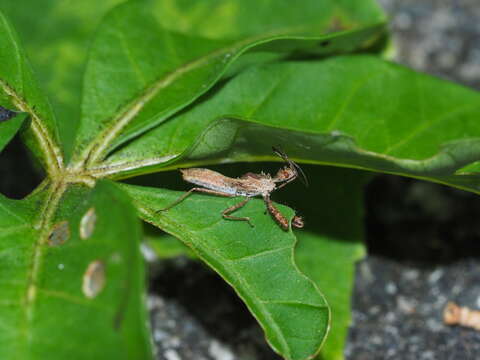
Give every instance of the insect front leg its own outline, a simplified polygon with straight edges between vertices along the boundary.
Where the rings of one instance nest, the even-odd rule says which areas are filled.
[[[264,196],[264,200],[268,211],[272,217],[283,230],[288,231],[289,227],[289,225],[288,221],[275,206],[274,206],[272,201],[269,196]]]
[[[289,183],[293,181],[297,178],[296,174],[294,177],[292,177],[276,187],[276,190],[280,189],[287,185]]]
[[[235,195],[230,194],[204,188],[194,187],[187,192],[181,196],[174,202],[165,208],[156,211],[156,213],[168,210],[177,205],[184,200],[194,192],[198,192],[210,194],[219,196],[228,197],[235,197]]]
[[[227,219],[234,220],[247,221],[251,227],[255,227],[254,226],[251,222],[249,217],[239,217],[228,215],[231,213],[239,209],[245,205],[245,204],[252,198],[248,197],[246,199],[226,209],[222,212],[223,217]]]

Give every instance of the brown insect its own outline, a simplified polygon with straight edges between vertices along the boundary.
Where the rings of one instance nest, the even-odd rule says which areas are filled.
[[[458,325],[475,329],[480,331],[480,311],[475,310],[465,307],[461,307],[456,304],[452,302],[449,302],[444,310],[443,317],[445,324],[452,325]]]
[[[200,192],[219,196],[230,197],[243,196],[244,200],[226,209],[222,213],[224,219],[246,221],[253,227],[253,225],[249,217],[238,217],[229,215],[247,204],[250,199],[257,196],[262,196],[266,205],[268,211],[272,217],[283,230],[288,231],[289,227],[289,222],[274,205],[270,197],[271,192],[281,188],[293,181],[299,176],[307,186],[307,180],[304,173],[298,165],[292,161],[279,149],[273,148],[274,153],[283,159],[287,165],[280,169],[273,178],[270,174],[261,173],[257,174],[249,172],[238,178],[230,178],[212,170],[201,168],[197,168],[181,169],[182,176],[185,181],[201,186],[192,188],[173,203],[167,207],[158,211],[166,211],[177,205],[194,192]],[[304,226],[303,219],[299,216],[295,215],[292,221],[292,226],[299,228]]]

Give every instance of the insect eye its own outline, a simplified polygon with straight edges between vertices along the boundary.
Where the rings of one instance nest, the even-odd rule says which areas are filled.
[[[296,172],[294,169],[292,169],[288,168],[290,169],[285,169],[285,176],[288,178],[292,178],[290,177],[295,176]]]

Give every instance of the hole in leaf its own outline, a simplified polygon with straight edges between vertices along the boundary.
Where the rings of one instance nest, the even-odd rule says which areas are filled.
[[[95,260],[89,264],[83,276],[82,290],[84,294],[87,298],[93,298],[99,294],[103,289],[105,285],[105,266],[103,262],[99,260]]]
[[[80,222],[80,236],[83,240],[87,239],[92,235],[94,231],[97,218],[96,215],[95,209],[92,207],[85,213]]]
[[[0,192],[6,196],[13,199],[19,199],[23,198],[29,194],[40,184],[42,177],[38,167],[36,168],[33,166],[30,155],[21,140],[19,135],[16,135],[4,149],[0,154]]]

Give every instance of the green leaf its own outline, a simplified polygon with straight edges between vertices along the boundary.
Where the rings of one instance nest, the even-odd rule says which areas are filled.
[[[0,152],[5,147],[17,132],[25,119],[25,114],[16,114],[14,117],[8,120],[0,121]],[[0,108],[0,113],[2,110]]]
[[[55,184],[42,190],[26,200],[16,201],[0,197],[0,258],[0,268],[2,288],[0,300],[0,358],[5,359],[76,359],[147,359],[151,357],[148,331],[145,327],[146,321],[144,298],[144,277],[142,259],[139,251],[140,225],[127,196],[107,182],[98,184],[94,190],[78,185]]]
[[[186,167],[201,163],[278,160],[271,152],[271,145],[281,144],[289,156],[301,162],[342,166],[409,176],[441,183],[480,193],[478,174],[457,174],[463,167],[480,159],[480,94],[466,88],[421,74],[371,56],[356,55],[331,58],[318,62],[297,62],[266,65],[243,73],[231,81],[215,95],[124,147],[109,158],[104,170],[114,172],[127,171],[123,176],[175,167]],[[160,154],[169,155],[181,154],[182,159],[149,167],[144,165],[153,164]],[[139,158],[135,161],[126,162],[125,158],[134,154]]]
[[[332,318],[331,330],[321,351],[320,359],[331,360],[344,360],[343,354],[351,318],[351,304],[350,299],[352,292],[355,276],[355,270],[354,265],[356,260],[363,256],[364,250],[362,244],[326,237],[307,231],[303,231],[298,233],[299,245],[296,250],[295,257],[301,270],[321,288],[331,308]],[[318,218],[310,220],[317,221]]]
[[[237,213],[241,216],[251,216],[255,228],[242,221],[230,221],[222,218],[221,211],[241,200],[237,199],[226,199],[202,195],[192,195],[189,199],[167,211],[160,213],[155,212],[170,204],[182,194],[178,192],[130,185],[121,185],[134,198],[140,215],[147,221],[180,239],[188,246],[204,261],[216,271],[234,288],[264,329],[268,341],[273,348],[287,359],[306,359],[314,355],[320,348],[328,331],[329,319],[329,310],[323,297],[313,283],[299,272],[293,260],[293,249],[296,241],[293,233],[281,230],[268,215],[264,214],[265,206],[260,200],[253,200]],[[291,219],[293,211],[281,205],[280,210]]]
[[[180,256],[187,256],[191,258],[195,258],[195,255],[184,245],[178,239],[173,236],[166,234],[158,236],[148,235],[144,236],[144,242],[146,243],[159,259],[168,259]]]
[[[59,120],[58,124],[61,141],[61,145],[68,156],[73,146],[74,137],[80,116],[80,105],[82,82],[87,51],[90,37],[105,12],[123,0],[104,0],[100,1],[92,0],[73,1],[29,0],[2,1],[1,8],[14,25],[19,35],[40,82],[47,93]]]
[[[321,352],[321,359],[330,360],[344,360],[343,352],[351,319],[351,299],[355,277],[355,262],[364,256],[365,250],[362,240],[363,236],[363,187],[370,174],[352,170],[327,167],[315,167],[311,166],[303,169],[308,175],[311,184],[308,189],[301,192],[290,189],[283,191],[289,198],[288,203],[293,204],[299,209],[306,222],[306,229],[296,233],[299,240],[295,253],[295,258],[301,271],[314,281],[322,291],[328,302],[332,313],[331,331]]]
[[[29,114],[31,121],[24,134],[27,144],[38,159],[42,162],[48,173],[56,173],[63,165],[62,153],[58,146],[58,134],[54,115],[49,102],[40,90],[34,77],[33,72],[20,45],[16,34],[4,15],[0,11],[0,99],[5,99],[18,110]]]
[[[348,51],[369,45],[384,32],[384,15],[378,8],[371,7],[369,15],[361,18],[366,23],[358,23],[359,19],[349,17],[345,7],[332,1],[305,0],[292,8],[290,0],[272,0],[260,2],[252,0],[211,0],[199,2],[165,0],[152,2],[131,1],[118,7],[108,15],[102,24],[94,41],[86,71],[81,121],[75,149],[77,166],[97,164],[113,149],[150,129],[203,94],[217,82],[230,64],[242,53],[257,46],[259,51],[287,56],[293,52],[312,52],[319,55],[341,50]],[[356,41],[340,42],[341,46],[329,46],[323,41],[334,37],[327,34],[333,30],[357,29],[351,35]]]

